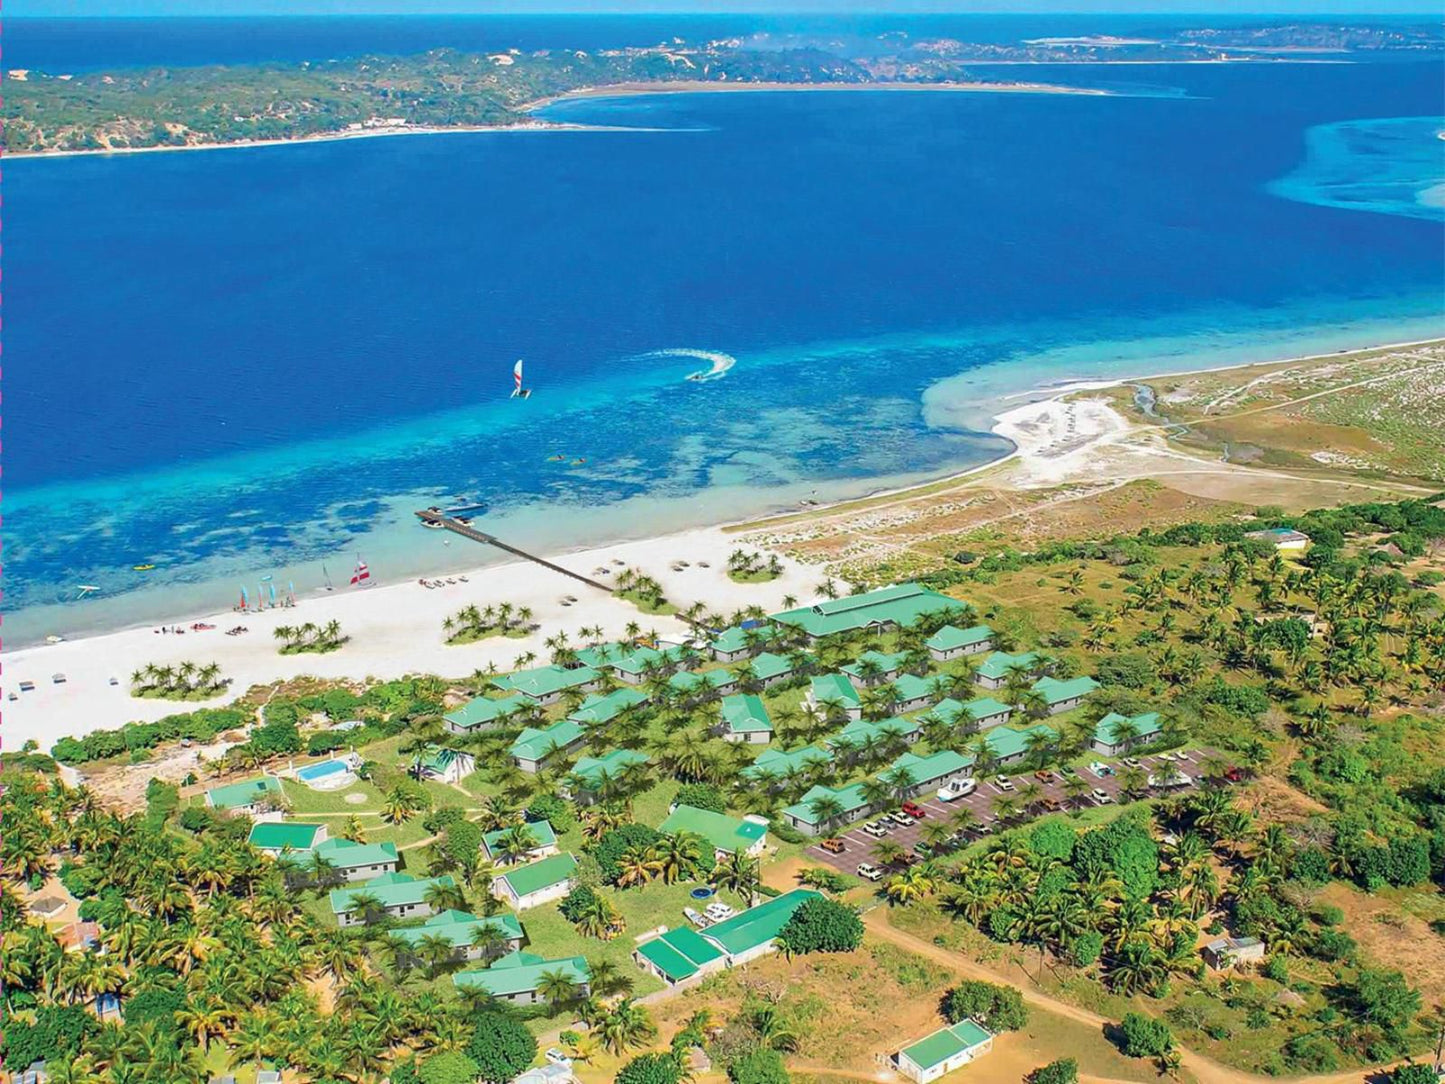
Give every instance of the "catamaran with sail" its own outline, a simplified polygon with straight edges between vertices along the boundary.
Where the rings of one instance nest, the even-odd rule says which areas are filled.
[[[521,398],[526,399],[530,397],[531,392],[531,388],[524,388],[523,381],[523,360],[519,359],[515,364],[513,372],[514,380],[515,385],[511,395],[512,398]]]
[[[364,587],[370,585],[370,573],[367,565],[358,555],[357,562],[350,579],[350,584],[355,587]]]

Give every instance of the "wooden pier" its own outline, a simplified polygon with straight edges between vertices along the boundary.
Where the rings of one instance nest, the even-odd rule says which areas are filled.
[[[609,594],[613,594],[613,587],[568,569],[506,543],[494,536],[478,530],[444,514],[428,509],[415,511],[415,515],[425,524],[441,527],[470,540],[493,546]]]

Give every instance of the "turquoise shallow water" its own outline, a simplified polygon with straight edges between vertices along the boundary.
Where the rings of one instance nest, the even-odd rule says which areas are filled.
[[[1270,186],[1272,191],[1284,197],[1335,208],[1417,217],[1436,222],[1445,221],[1445,116],[1353,120],[1317,126],[1307,132],[1307,157],[1298,169]]]
[[[556,549],[740,516],[952,473],[1005,450],[983,430],[999,396],[1073,378],[1187,368],[1442,335],[1442,224],[1413,213],[1367,213],[1281,196],[1270,186],[1311,161],[1321,124],[1445,113],[1434,66],[1394,64],[1139,69],[1140,97],[862,93],[679,96],[568,103],[555,118],[661,130],[398,138],[257,150],[18,162],[7,166],[7,630],[11,643],[222,607],[264,573],[307,593],[363,555],[383,582],[484,559],[414,527],[410,510],[438,500],[485,498],[490,529],[523,544]],[[525,355],[536,394],[523,404],[506,398],[514,358]],[[72,604],[75,583],[100,584],[102,596]],[[1388,172],[1407,138],[1371,158]]]

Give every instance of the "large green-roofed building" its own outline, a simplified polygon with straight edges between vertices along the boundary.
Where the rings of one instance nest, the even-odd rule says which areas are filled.
[[[533,704],[523,696],[514,695],[498,698],[478,697],[459,708],[447,713],[443,716],[447,729],[456,734],[465,734],[504,726],[509,716],[529,709]]]
[[[453,983],[459,990],[476,989],[485,990],[496,998],[517,1004],[530,1005],[546,1000],[541,989],[551,976],[560,975],[571,981],[576,998],[585,998],[590,991],[590,971],[586,959],[581,956],[569,957],[549,960],[534,954],[517,951],[502,957],[486,969],[461,971],[453,975]]]
[[[323,824],[292,822],[262,822],[253,824],[248,837],[248,844],[272,855],[287,851],[306,851],[327,838],[327,827]]]
[[[727,963],[722,951],[689,927],[677,927],[658,937],[642,943],[633,953],[634,959],[645,969],[650,971],[670,985],[723,968]]]
[[[726,920],[697,931],[687,927],[677,927],[654,939],[642,943],[633,953],[634,961],[670,985],[729,967],[740,965],[774,950],[776,938],[799,907],[810,899],[821,898],[819,893],[805,889],[796,889],[748,909]]]
[[[741,852],[752,856],[761,853],[766,840],[766,824],[755,820],[742,819],[684,804],[677,804],[658,828],[663,834],[689,833],[700,837],[712,846],[719,856]]]
[[[516,693],[536,703],[549,704],[559,700],[566,691],[573,689],[591,690],[601,681],[601,673],[589,667],[568,668],[556,665],[549,665],[502,676],[492,679],[492,684],[506,692]]]
[[[773,621],[798,628],[811,640],[838,633],[870,629],[885,629],[910,626],[921,617],[935,617],[963,611],[962,603],[917,584],[905,583],[839,599],[822,601],[813,605],[772,615]]]

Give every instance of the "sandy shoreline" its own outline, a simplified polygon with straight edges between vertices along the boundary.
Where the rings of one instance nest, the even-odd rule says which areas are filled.
[[[171,619],[187,628],[197,620],[218,626],[215,630],[163,636],[150,627],[125,629],[6,653],[3,746],[13,750],[32,738],[47,748],[58,738],[193,709],[197,704],[131,698],[128,675],[147,664],[219,663],[237,695],[255,684],[304,675],[332,678],[399,677],[412,672],[462,677],[490,664],[507,670],[524,651],[547,657],[544,640],[563,630],[574,636],[580,627],[601,626],[608,636],[619,636],[631,621],[673,639],[686,635],[687,627],[674,617],[649,617],[614,596],[527,562],[513,562],[444,575],[456,582],[431,590],[413,581],[305,598],[294,607],[243,615],[231,612]],[[874,492],[861,500],[892,496],[973,476],[1009,463],[1020,470],[1020,485],[1051,485],[1064,480],[1077,460],[1127,432],[1130,423],[1104,402],[1068,399],[1076,393],[1195,373],[1253,369],[1360,352],[1337,352],[1110,379],[1066,381],[999,399],[1028,401],[995,412],[991,431],[1009,441],[1013,449],[988,463],[912,486]],[[698,600],[723,615],[750,606],[778,609],[787,595],[806,601],[815,598],[824,570],[783,559],[784,575],[768,584],[736,584],[725,575],[727,556],[739,546],[735,522],[546,556],[560,566],[608,583],[625,564],[658,578],[669,599],[682,607]],[[458,647],[444,644],[441,621],[466,605],[506,602],[533,609],[537,628],[523,639],[491,638]],[[335,619],[352,639],[342,650],[326,655],[278,655],[275,627]],[[1432,339],[1382,345],[1371,349],[1397,349],[1441,341]],[[35,690],[7,699],[22,681],[34,682]],[[245,624],[249,633],[231,638],[223,630]],[[768,521],[752,519],[746,525],[765,529]]]

